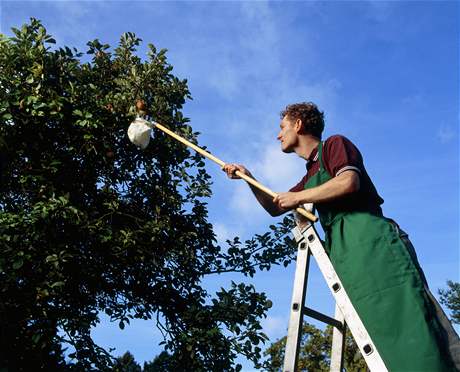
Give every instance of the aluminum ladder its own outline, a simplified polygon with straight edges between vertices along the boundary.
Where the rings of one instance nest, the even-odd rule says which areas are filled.
[[[334,326],[331,355],[330,371],[343,372],[343,359],[345,343],[345,331],[348,326],[354,339],[369,368],[373,372],[387,372],[388,370],[385,365],[349,298],[338,277],[315,229],[313,224],[309,223],[303,227],[296,227],[291,230],[298,245],[295,276],[286,344],[283,372],[298,372],[298,364],[303,317],[305,315]],[[336,302],[335,319],[304,306],[309,268],[309,261],[312,254],[315,258],[318,265]]]

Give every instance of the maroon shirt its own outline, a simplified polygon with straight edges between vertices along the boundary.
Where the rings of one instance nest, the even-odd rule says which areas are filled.
[[[325,168],[331,177],[335,177],[347,170],[352,170],[358,173],[360,177],[360,189],[356,192],[348,195],[329,203],[334,204],[334,209],[338,209],[346,211],[368,211],[375,214],[382,215],[382,211],[380,206],[384,201],[378,194],[376,189],[366,171],[361,153],[353,143],[345,137],[340,135],[333,135],[326,140],[323,145],[322,160]],[[315,148],[310,155],[306,163],[307,173],[298,184],[291,188],[290,191],[297,192],[303,190],[305,184],[312,176],[318,172],[320,165],[318,157],[318,148]]]

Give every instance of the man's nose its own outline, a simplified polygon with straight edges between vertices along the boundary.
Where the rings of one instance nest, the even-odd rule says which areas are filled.
[[[280,140],[281,140],[281,131],[280,131],[277,136],[277,139]]]

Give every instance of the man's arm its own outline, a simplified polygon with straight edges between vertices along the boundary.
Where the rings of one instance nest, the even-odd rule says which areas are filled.
[[[251,190],[255,196],[257,200],[266,211],[272,216],[278,216],[288,211],[290,209],[281,208],[278,204],[274,202],[273,198],[264,192],[252,185],[248,184]],[[236,179],[241,179],[234,173],[238,170],[251,178],[255,179],[252,175],[244,166],[236,164],[225,164],[223,169],[227,174],[229,178]]]
[[[287,210],[291,209],[301,204],[308,203],[320,203],[334,200],[359,190],[360,186],[360,181],[359,174],[353,170],[347,170],[321,185],[313,188],[307,189],[297,192],[292,192],[280,193],[272,200],[279,208]]]

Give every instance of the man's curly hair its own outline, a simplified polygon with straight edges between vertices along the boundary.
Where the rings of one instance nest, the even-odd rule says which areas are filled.
[[[298,103],[287,105],[285,109],[279,113],[282,120],[286,115],[290,120],[295,120],[300,119],[302,122],[303,128],[305,132],[314,136],[320,139],[324,128],[324,113],[320,111],[314,103],[310,102],[301,102],[303,103]]]

